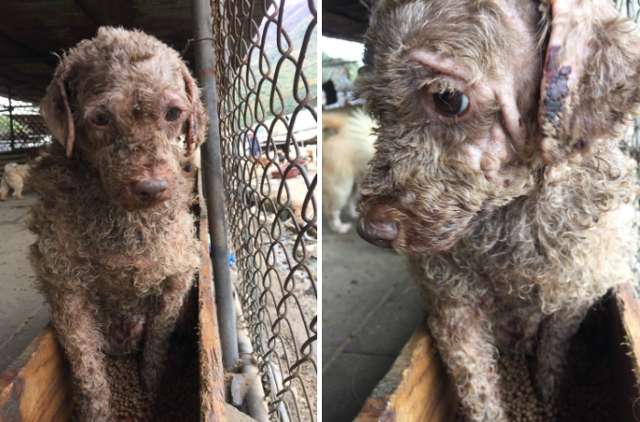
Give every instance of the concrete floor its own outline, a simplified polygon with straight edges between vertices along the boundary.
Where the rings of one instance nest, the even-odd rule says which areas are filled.
[[[358,413],[372,390],[386,373],[426,312],[419,290],[414,284],[406,269],[405,258],[391,250],[378,248],[362,241],[354,231],[344,235],[332,233],[323,214],[323,269],[322,290],[323,323],[322,327],[323,353],[323,420],[334,422],[352,421]]]
[[[42,296],[33,288],[34,274],[27,258],[29,246],[34,242],[35,236],[27,229],[29,208],[37,201],[35,195],[27,193],[25,200],[19,201],[11,196],[4,202],[0,202],[0,372],[4,371],[11,362],[21,354],[27,346],[39,333],[49,320],[49,312]]]

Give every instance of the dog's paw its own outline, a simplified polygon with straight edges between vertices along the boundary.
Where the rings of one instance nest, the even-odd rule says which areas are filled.
[[[346,223],[335,227],[334,230],[337,233],[343,234],[347,233],[351,230],[352,226],[352,224],[350,223]]]
[[[161,371],[157,368],[153,367],[152,365],[144,364],[142,368],[140,376],[141,380],[141,384],[144,390],[148,392],[156,392],[159,386],[160,377]]]
[[[76,404],[78,415],[78,419],[81,421],[104,422],[109,422],[114,420],[108,397],[85,397],[80,395]]]
[[[539,366],[534,375],[535,386],[539,398],[545,403],[551,403],[556,401],[561,394],[561,389],[564,384],[564,371],[557,369],[555,370],[547,366]]]

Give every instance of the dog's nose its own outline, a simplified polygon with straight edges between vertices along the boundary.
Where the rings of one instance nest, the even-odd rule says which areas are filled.
[[[150,202],[155,200],[159,198],[167,190],[168,184],[165,179],[156,179],[152,180],[145,181],[137,185],[134,189],[135,194],[139,197],[139,199],[146,202]]]
[[[385,248],[392,248],[393,241],[398,237],[398,232],[397,223],[393,221],[380,220],[376,221],[370,221],[367,224],[364,219],[360,219],[357,225],[357,231],[360,237],[361,237],[368,242],[374,245]]]

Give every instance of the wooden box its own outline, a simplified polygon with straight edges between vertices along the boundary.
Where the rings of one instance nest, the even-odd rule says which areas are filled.
[[[422,324],[415,332],[398,357],[390,370],[378,384],[366,402],[355,422],[455,422],[458,406],[455,390],[441,361],[426,327]],[[612,366],[613,394],[616,414],[618,422],[638,422],[640,414],[640,302],[631,284],[627,283],[618,287],[601,311],[605,314],[607,323],[605,328],[610,348]]]
[[[53,329],[49,324],[36,338],[19,358],[12,364],[10,369],[0,375],[0,422],[65,422],[69,420],[74,406],[70,370],[60,345],[56,339]],[[199,203],[194,206],[194,210],[199,217],[197,222],[202,248],[202,261],[197,286],[197,299],[193,319],[196,326],[194,332],[198,333],[196,349],[199,361],[200,420],[210,422],[225,422],[224,380],[219,352],[218,337],[211,262],[209,258],[208,225],[206,209],[203,199],[201,174],[199,172],[197,182]]]

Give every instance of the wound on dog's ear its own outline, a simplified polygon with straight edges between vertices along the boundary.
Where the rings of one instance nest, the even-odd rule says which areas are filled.
[[[640,41],[636,23],[621,16],[612,3],[602,0],[598,0],[584,5],[592,9],[568,8],[569,2],[551,1],[551,32],[548,42],[547,58],[542,82],[539,112],[539,122],[542,133],[541,151],[543,160],[548,164],[553,164],[577,154],[585,155],[602,139],[620,138],[631,117],[637,115],[640,102],[640,54],[636,46]],[[590,21],[588,25],[582,25],[586,15]]]

